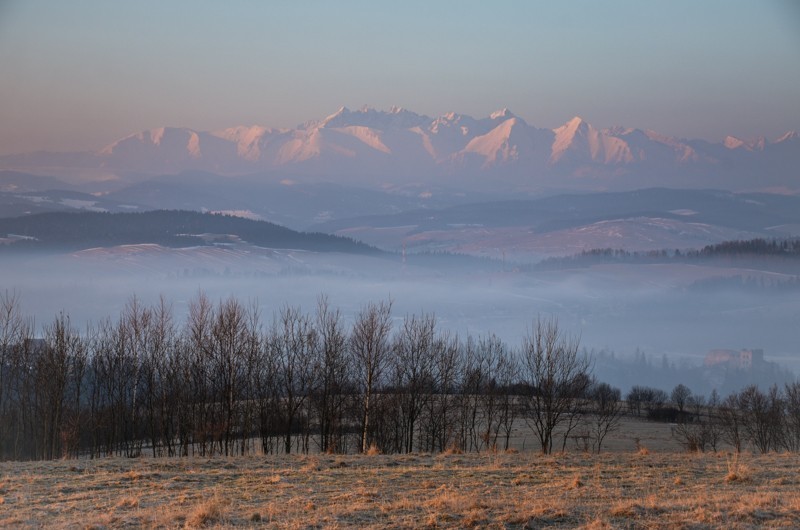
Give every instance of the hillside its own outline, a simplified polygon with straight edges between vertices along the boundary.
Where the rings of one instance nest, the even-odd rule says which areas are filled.
[[[73,251],[91,248],[150,243],[173,248],[242,242],[262,247],[362,254],[379,254],[377,249],[347,238],[319,233],[298,232],[272,223],[225,215],[207,214],[197,212],[160,210],[141,213],[116,213],[94,212],[69,213],[59,212],[0,219],[0,237],[4,238],[0,251],[6,252],[25,251]]]
[[[473,203],[436,209],[416,209],[395,214],[334,220],[316,225],[312,229],[352,237],[383,248],[396,249],[405,245],[408,249],[445,250],[476,255],[497,257],[501,254],[524,261],[536,260],[546,256],[569,255],[596,248],[615,248],[633,251],[697,248],[727,240],[800,236],[800,197],[757,193],[739,194],[716,190],[684,190],[652,188],[633,191],[586,194],[563,194],[539,198]]]

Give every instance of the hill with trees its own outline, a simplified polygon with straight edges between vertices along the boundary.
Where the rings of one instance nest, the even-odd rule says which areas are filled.
[[[140,213],[62,212],[47,213],[4,219],[0,219],[0,238],[5,238],[6,245],[0,245],[0,252],[35,251],[75,251],[89,248],[150,243],[174,248],[218,244],[222,241],[240,241],[261,247],[378,255],[379,250],[349,238],[313,232],[299,232],[271,223],[226,215],[184,211],[160,210]]]

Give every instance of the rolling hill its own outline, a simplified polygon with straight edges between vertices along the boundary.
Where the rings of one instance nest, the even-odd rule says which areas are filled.
[[[160,210],[141,213],[115,213],[93,212],[69,213],[59,212],[0,219],[0,234],[4,239],[0,250],[9,253],[20,251],[73,251],[99,247],[144,244],[154,244],[174,248],[211,245],[224,245],[242,242],[259,247],[375,255],[381,253],[377,249],[344,237],[319,233],[298,232],[272,223],[225,215],[205,214],[197,212]]]

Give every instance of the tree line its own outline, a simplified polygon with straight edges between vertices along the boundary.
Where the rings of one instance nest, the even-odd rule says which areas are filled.
[[[706,246],[701,249],[666,249],[643,251],[628,251],[623,249],[601,248],[583,250],[579,253],[569,256],[553,257],[547,258],[538,263],[527,267],[530,270],[556,270],[571,267],[586,267],[600,263],[617,263],[646,264],[680,262],[690,262],[713,259],[760,259],[764,258],[788,260],[793,265],[795,260],[800,256],[800,238],[772,239],[756,238],[748,240],[732,240]]]
[[[629,393],[625,411],[620,390],[593,378],[591,357],[579,352],[579,343],[552,319],[536,319],[516,349],[494,336],[460,337],[441,327],[433,314],[393,316],[391,301],[365,304],[349,321],[321,295],[311,314],[288,304],[265,320],[256,304],[244,304],[235,298],[212,302],[202,291],[189,304],[187,319],[179,324],[165,298],[150,306],[133,296],[116,319],[107,318],[79,332],[64,313],[58,315],[35,336],[32,321],[23,314],[18,294],[0,293],[0,459],[48,459],[69,457],[142,456],[163,457],[324,452],[343,453],[380,451],[386,453],[501,450],[510,448],[512,433],[524,427],[533,434],[530,446],[546,453],[575,447],[599,452],[608,434],[618,428],[623,415],[665,410],[667,399],[660,395]],[[696,414],[688,414],[687,398],[681,401],[679,423],[690,433],[713,423],[722,432],[726,413],[741,427],[738,449],[748,442],[758,449],[800,449],[800,388],[797,384],[762,395],[757,388],[729,403],[703,402],[692,396]],[[770,427],[764,443],[754,433],[764,399],[771,408],[780,405],[780,427]]]
[[[509,447],[512,430],[523,421],[532,427],[544,452],[558,448],[555,431],[566,424],[575,429],[578,400],[599,385],[591,379],[589,359],[579,354],[577,342],[567,337],[553,320],[538,320],[519,351],[514,351],[495,336],[463,339],[441,328],[433,314],[392,316],[392,302],[368,303],[348,323],[323,295],[312,314],[287,304],[266,322],[255,304],[247,305],[234,298],[213,303],[203,292],[190,302],[186,322],[178,324],[166,299],[149,306],[132,297],[116,320],[106,319],[79,332],[63,312],[42,328],[41,336],[35,339],[31,323],[20,310],[19,296],[7,293],[0,295],[0,456],[4,459],[47,459],[67,457],[227,455],[252,453],[347,452],[477,451]]]
[[[644,414],[650,420],[672,422],[672,435],[689,451],[717,451],[724,443],[738,453],[748,447],[760,453],[775,451],[800,452],[800,382],[773,385],[765,391],[753,384],[722,399],[714,389],[709,397],[695,395],[683,384],[676,385],[670,394],[656,388],[644,386],[633,386],[626,396],[626,402],[630,413],[637,416]]]

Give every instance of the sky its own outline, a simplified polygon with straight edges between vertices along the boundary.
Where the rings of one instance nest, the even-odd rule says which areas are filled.
[[[167,125],[210,131],[236,125],[290,127],[331,114],[341,106],[387,109],[394,104],[433,117],[452,111],[481,117],[505,106],[534,126],[554,128],[578,114],[597,127],[619,125],[652,129],[667,135],[720,141],[727,135],[774,138],[789,130],[800,129],[800,2],[785,0],[521,1],[422,0],[374,1],[140,0],[132,1],[81,0],[0,0],[0,154],[45,150],[95,150],[133,132]]]

